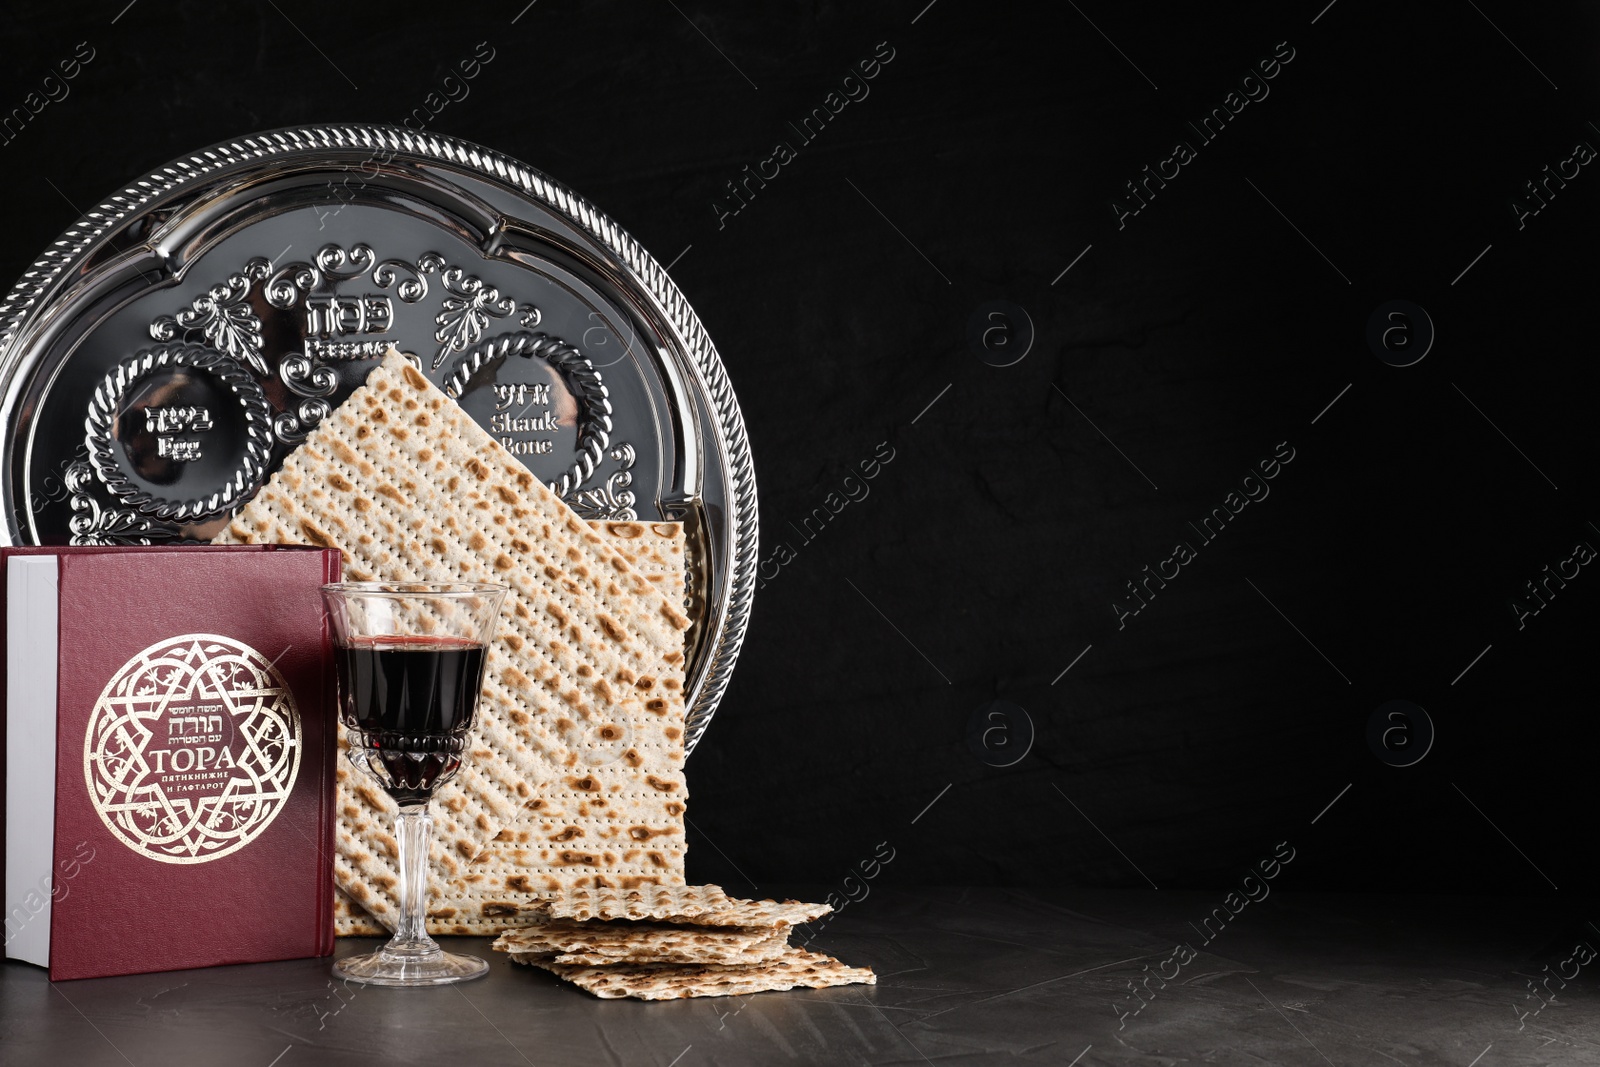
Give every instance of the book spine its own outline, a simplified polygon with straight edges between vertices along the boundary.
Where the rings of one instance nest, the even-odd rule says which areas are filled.
[[[319,903],[318,956],[332,955],[335,945],[333,906],[334,888],[334,817],[333,806],[336,802],[337,744],[338,723],[336,681],[334,670],[331,620],[325,610],[321,616],[321,630],[323,673],[320,695],[325,732],[319,832],[319,866],[324,873]],[[340,581],[342,574],[342,559],[338,550],[326,549],[322,554],[324,584]]]

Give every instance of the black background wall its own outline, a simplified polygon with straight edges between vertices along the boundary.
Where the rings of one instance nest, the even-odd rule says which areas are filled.
[[[881,881],[1224,886],[1286,841],[1296,852],[1284,884],[1301,887],[1578,893],[1593,888],[1594,614],[1600,582],[1575,545],[1600,546],[1594,446],[1593,252],[1600,174],[1580,161],[1599,147],[1594,8],[1479,1],[1401,9],[1369,0],[1243,5],[792,4],[499,2],[465,5],[108,3],[14,5],[1,16],[0,108],[18,107],[77,52],[78,76],[0,145],[0,275],[15,276],[78,215],[140,173],[212,142],[291,123],[406,120],[506,151],[568,183],[617,218],[671,269],[718,343],[742,402],[759,471],[765,580],[736,678],[691,766],[691,876],[743,889],[804,880],[842,886],[857,864],[894,849]],[[1368,343],[1369,319],[1406,300],[1386,345]],[[831,103],[839,111],[808,144],[790,125]],[[1188,125],[1231,103],[1238,111],[1209,142]],[[1210,542],[1195,527],[1229,502],[1239,511]],[[1523,586],[1565,566],[1540,611]],[[1521,188],[1551,167],[1543,208]],[[746,167],[777,176],[731,196]]]

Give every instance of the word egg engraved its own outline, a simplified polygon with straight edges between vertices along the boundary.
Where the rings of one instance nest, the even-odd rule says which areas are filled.
[[[197,461],[204,457],[199,439],[162,436],[157,438],[157,457],[185,463]]]

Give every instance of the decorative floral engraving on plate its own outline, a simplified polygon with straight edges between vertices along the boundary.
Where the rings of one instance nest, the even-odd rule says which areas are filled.
[[[436,253],[429,252],[420,257],[414,265],[398,259],[384,261],[375,268],[372,275],[373,282],[381,288],[395,287],[396,295],[405,303],[415,303],[425,298],[429,290],[426,275],[439,269],[444,263],[443,257]],[[411,276],[403,278],[401,272]]]
[[[376,254],[367,244],[357,244],[348,251],[336,244],[328,244],[319,249],[311,263],[297,262],[287,264],[273,272],[263,287],[263,295],[272,307],[282,310],[294,308],[304,295],[314,291],[328,282],[346,280],[360,276],[376,264]],[[270,273],[271,267],[265,259],[250,260],[247,269],[265,267]],[[376,268],[381,271],[386,264]]]
[[[73,513],[69,526],[71,544],[103,546],[122,545],[146,545],[174,540],[176,528],[155,521],[128,508],[105,508],[94,498],[93,489],[100,484],[91,465],[86,461],[78,461],[69,466],[63,479],[71,495],[69,503]]]
[[[602,486],[578,491],[562,497],[585,519],[631,521],[637,520],[635,494],[629,490],[633,479],[631,470],[636,460],[633,445],[620,442],[609,454],[614,459],[620,461],[620,467],[610,475]]]
[[[273,434],[280,441],[292,447],[305,438],[315,426],[331,412],[332,406],[322,397],[311,397],[301,401],[295,408],[279,412],[273,419]]]
[[[263,340],[261,322],[249,305],[248,300],[253,284],[265,277],[271,267],[265,259],[250,260],[242,272],[229,275],[226,280],[194,299],[189,307],[170,316],[162,316],[152,321],[149,330],[152,339],[165,342],[181,338],[188,340],[201,338],[213,348],[246,363],[260,374],[269,373],[262,352]]]
[[[196,864],[218,859],[246,847],[268,827],[287,803],[299,770],[302,744],[301,721],[293,694],[273,663],[252,647],[224,636],[194,632],[155,643],[134,656],[107,682],[92,711],[84,742],[84,777],[92,804],[109,831],[134,852],[165,863]]]
[[[278,371],[279,377],[292,392],[302,397],[325,397],[336,391],[339,383],[337,375],[332,369],[321,365],[308,356],[298,353],[288,353],[280,361]]]
[[[504,318],[516,310],[516,302],[509,298],[502,298],[497,288],[487,285],[475,276],[468,275],[458,266],[446,270],[441,277],[441,283],[451,295],[443,298],[442,307],[435,320],[438,326],[435,337],[443,346],[432,361],[432,369],[437,370],[449,354],[463,351],[479,341],[488,325],[490,317]]]

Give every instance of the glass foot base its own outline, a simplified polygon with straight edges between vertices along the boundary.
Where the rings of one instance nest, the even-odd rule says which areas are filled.
[[[426,954],[400,954],[382,950],[373,953],[341,959],[334,964],[333,972],[337,977],[363,984],[386,986],[432,986],[472,980],[484,976],[489,970],[489,963],[480,957],[447,953],[436,949]]]

